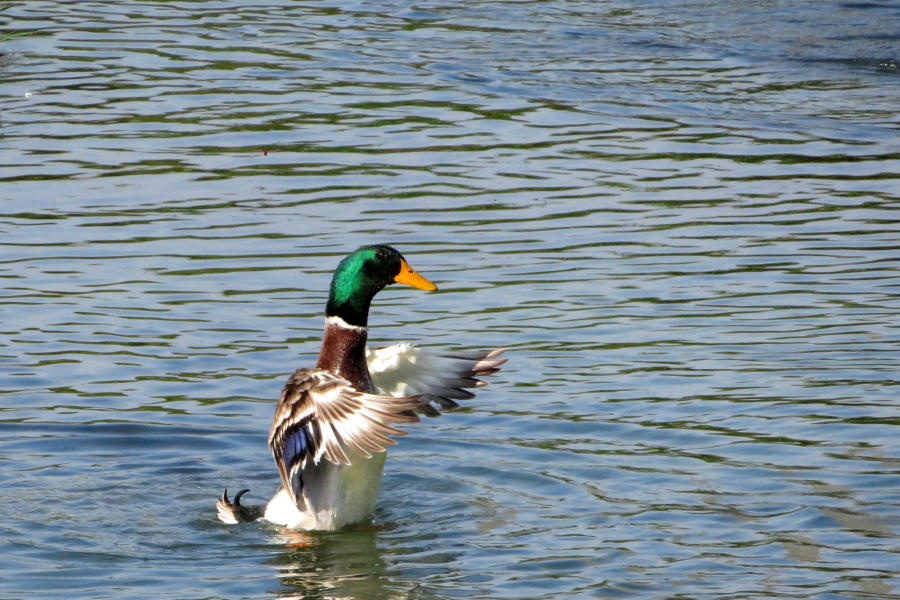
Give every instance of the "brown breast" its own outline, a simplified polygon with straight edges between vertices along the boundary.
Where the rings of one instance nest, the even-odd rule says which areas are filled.
[[[367,338],[367,328],[348,326],[337,318],[333,317],[326,320],[325,333],[316,368],[324,369],[349,381],[357,391],[369,393],[376,393],[369,374],[366,361],[365,350]]]

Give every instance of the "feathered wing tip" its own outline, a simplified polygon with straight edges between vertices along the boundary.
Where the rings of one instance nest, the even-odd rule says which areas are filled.
[[[389,436],[406,435],[391,424],[414,422],[419,420],[413,411],[422,405],[419,396],[390,397],[367,394],[356,391],[349,382],[324,370],[316,369],[301,369],[294,373],[287,382],[277,405],[269,438],[269,445],[281,474],[282,482],[299,509],[304,510],[302,471],[310,460],[314,465],[323,459],[336,464],[351,464],[344,447],[366,458],[371,457],[371,452],[382,452],[395,443]]]
[[[421,394],[419,411],[429,417],[437,417],[441,414],[435,404],[445,409],[460,407],[456,400],[469,400],[476,396],[469,390],[487,386],[488,382],[477,378],[497,373],[508,359],[497,358],[509,349],[504,348],[483,352],[452,352],[445,354],[435,354],[407,343],[403,343],[369,352],[367,360],[372,380],[380,393],[394,395]]]
[[[500,366],[508,362],[508,359],[495,359],[509,350],[506,348],[499,348],[485,353],[475,354],[453,354],[443,355],[444,358],[473,362],[470,377],[481,376],[486,376],[500,371]],[[477,380],[476,387],[488,386],[489,382]]]

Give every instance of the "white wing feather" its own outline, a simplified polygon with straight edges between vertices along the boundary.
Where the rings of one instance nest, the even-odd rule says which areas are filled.
[[[467,390],[487,386],[488,382],[475,378],[497,372],[506,359],[496,359],[508,349],[472,353],[445,351],[440,353],[423,349],[408,343],[401,343],[396,345],[372,350],[367,348],[367,363],[372,381],[379,393],[385,396],[401,397],[411,395],[422,395],[420,409],[428,416],[437,416],[441,414],[430,402],[435,402],[443,408],[454,408],[460,406],[454,401],[474,398],[474,394]]]

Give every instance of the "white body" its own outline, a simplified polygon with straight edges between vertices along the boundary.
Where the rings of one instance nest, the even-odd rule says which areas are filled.
[[[295,506],[286,490],[282,488],[267,505],[263,518],[268,521],[294,529],[317,530],[335,530],[349,524],[366,520],[373,514],[380,487],[380,482],[387,452],[374,452],[371,458],[366,458],[344,447],[352,465],[339,465],[323,460],[317,465],[308,466],[304,471],[304,494],[307,510],[302,512]]]
[[[317,530],[336,530],[346,525],[366,520],[373,515],[380,488],[380,483],[387,452],[373,452],[371,458],[364,457],[342,445],[345,452],[350,459],[351,465],[338,465],[325,460],[305,468],[303,473],[306,510],[302,511],[296,507],[287,491],[283,488],[267,503],[263,518],[268,521],[294,529]],[[415,348],[411,345],[404,343],[371,352],[367,346],[366,351],[370,375],[378,393],[387,396],[400,397],[414,394],[398,381],[402,381],[401,356]],[[383,383],[385,371],[390,373],[387,385]],[[414,372],[416,358],[412,362]]]

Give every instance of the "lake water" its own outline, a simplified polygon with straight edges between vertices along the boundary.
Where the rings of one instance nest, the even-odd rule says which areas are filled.
[[[0,33],[33,32],[0,44],[0,598],[135,598],[900,598],[900,320],[900,6],[896,2],[722,1],[262,1],[184,1],[172,2],[16,2],[0,13]],[[371,340],[459,349],[509,347],[509,364],[464,409],[412,426],[390,454],[373,523],[334,533],[293,534],[265,524],[223,525],[213,506],[223,489],[252,488],[245,502],[264,502],[279,485],[266,440],[275,402],[288,373],[316,360],[330,275],[340,258],[359,245],[377,242],[395,245],[440,291],[389,288],[373,303]]]

